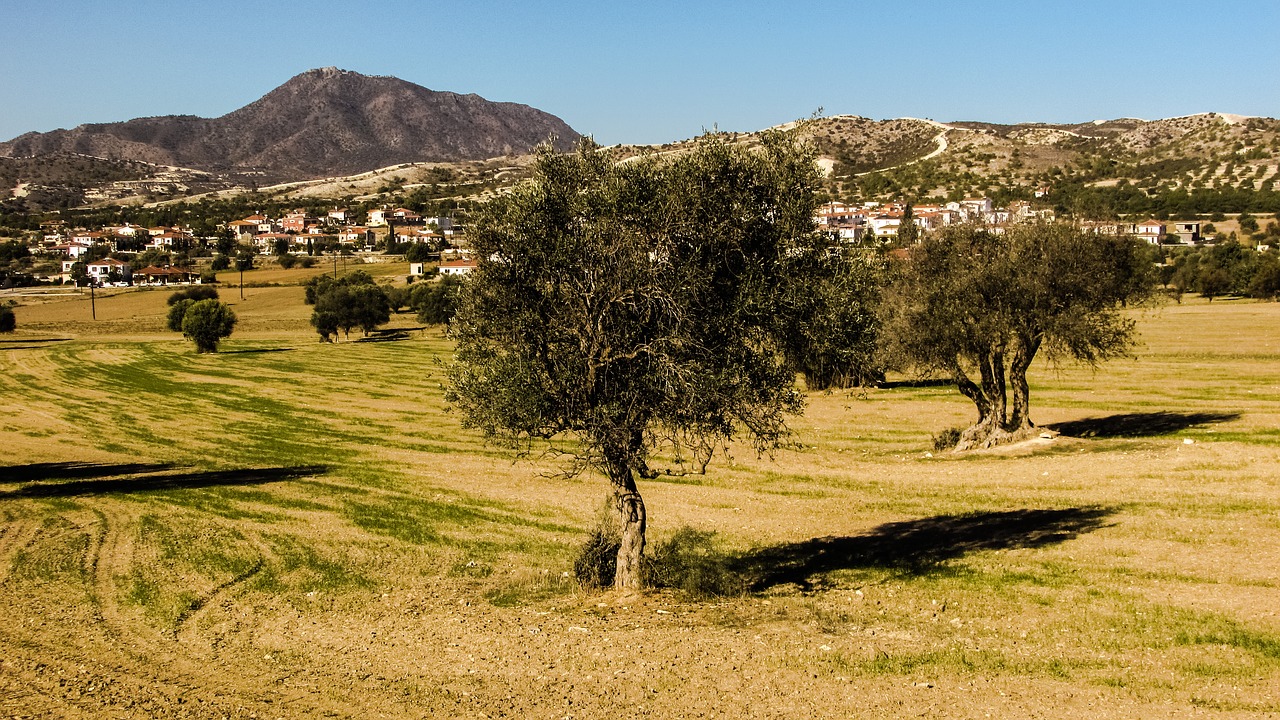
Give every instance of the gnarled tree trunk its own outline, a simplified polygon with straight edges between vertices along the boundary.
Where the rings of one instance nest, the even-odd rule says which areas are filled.
[[[963,450],[988,448],[1009,442],[1014,438],[1007,428],[1007,399],[1003,351],[994,349],[984,355],[979,365],[980,383],[974,383],[963,370],[958,361],[953,364],[953,376],[961,393],[974,402],[979,414],[977,422],[962,432],[954,450]]]
[[[642,562],[646,539],[646,512],[644,503],[635,483],[635,474],[629,461],[618,460],[609,462],[609,475],[613,490],[613,499],[619,515],[621,534],[621,543],[618,551],[614,587],[620,590],[640,590],[643,586]]]
[[[1022,337],[1017,341],[1011,358],[1009,375],[1012,394],[1012,412],[1008,425],[1008,430],[1015,434],[1025,434],[1035,427],[1029,417],[1029,386],[1026,374],[1042,341],[1038,337]]]

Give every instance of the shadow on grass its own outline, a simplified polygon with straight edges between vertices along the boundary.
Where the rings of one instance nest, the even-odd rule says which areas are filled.
[[[665,543],[657,543],[650,558],[649,578],[656,586],[682,589],[695,595],[734,595],[761,591],[792,584],[805,593],[831,584],[830,573],[845,570],[883,570],[919,576],[939,569],[947,562],[977,551],[1043,547],[1061,543],[1101,527],[1113,510],[1096,506],[1063,509],[1036,509],[937,516],[882,525],[862,536],[825,537],[755,549],[744,553],[726,554],[717,550],[714,533],[685,529]]]
[[[93,478],[102,478],[160,472],[174,469],[178,466],[170,464],[152,464],[140,463],[118,464],[107,464],[80,462],[64,462],[60,463],[37,463],[24,465],[0,467],[0,483],[28,482],[42,480]]]
[[[0,491],[0,500],[19,498],[54,498],[189,489],[233,485],[256,485],[325,474],[329,467],[322,465],[201,471],[165,472],[176,468],[168,465],[99,465],[68,463],[51,465],[65,467],[60,471],[81,473],[69,475],[42,475],[40,479],[78,477],[70,482],[28,484],[8,492]],[[19,466],[27,469],[34,466]],[[5,468],[6,473],[14,468]]]
[[[44,349],[50,347],[54,344],[71,341],[71,338],[50,338],[46,339],[32,338],[22,338],[20,339],[8,339],[0,340],[0,349],[9,350]]]
[[[1139,437],[1165,435],[1204,425],[1228,422],[1241,418],[1240,413],[1225,413],[1193,412],[1187,413],[1163,412],[1119,414],[1102,417],[1090,418],[1047,425],[1045,427],[1071,437]]]
[[[917,379],[879,382],[876,386],[881,389],[910,388],[925,388],[953,386],[955,384],[954,380],[942,378],[927,378],[925,379]]]
[[[730,560],[730,567],[750,579],[749,590],[758,591],[779,585],[794,584],[803,589],[812,589],[816,577],[838,570],[879,568],[920,575],[946,562],[976,551],[1021,548],[1036,548],[1057,544],[1102,527],[1111,509],[1085,508],[1023,510],[939,516],[882,525],[866,535],[849,537],[827,537],[764,548]]]
[[[255,349],[225,350],[221,351],[217,354],[224,355],[253,354],[261,354],[287,352],[292,351],[294,348],[269,348],[267,349]]]

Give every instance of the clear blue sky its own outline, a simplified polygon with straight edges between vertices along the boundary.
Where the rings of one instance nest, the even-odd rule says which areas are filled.
[[[503,2],[484,0],[365,2],[102,0],[0,0],[0,141],[27,132],[153,115],[184,114],[214,117],[236,110],[306,69],[331,66],[373,75],[391,75],[437,90],[478,94],[491,100],[526,103],[557,115],[604,144],[662,142],[690,137],[707,128],[749,131],[807,116],[821,106],[827,114],[856,114],[879,119],[906,116],[953,120],[1076,122],[1117,117],[1159,118],[1209,111],[1280,117],[1280,0],[918,1],[809,1]]]

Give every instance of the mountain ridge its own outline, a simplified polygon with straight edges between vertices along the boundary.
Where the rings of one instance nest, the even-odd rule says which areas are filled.
[[[214,119],[183,115],[152,116],[113,123],[84,124],[72,129],[25,133],[0,145],[0,157],[32,157],[62,152],[224,173],[258,175],[270,182],[350,174],[399,163],[476,160],[511,154],[524,154],[553,137],[557,149],[569,149],[580,135],[555,115],[522,104],[490,101],[478,95],[433,90],[390,76],[371,76],[330,67],[302,72],[253,102]]]

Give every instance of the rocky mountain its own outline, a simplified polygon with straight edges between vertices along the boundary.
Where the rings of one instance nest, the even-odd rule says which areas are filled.
[[[0,145],[0,157],[36,157],[64,153],[188,168],[223,174],[252,174],[270,182],[347,175],[399,163],[474,160],[525,153],[554,136],[557,147],[568,150],[580,135],[559,118],[526,105],[489,101],[476,95],[435,91],[392,77],[367,75],[326,67],[301,73],[250,105],[218,118],[175,116],[142,118],[116,123],[83,125],[70,130],[28,133]]]

